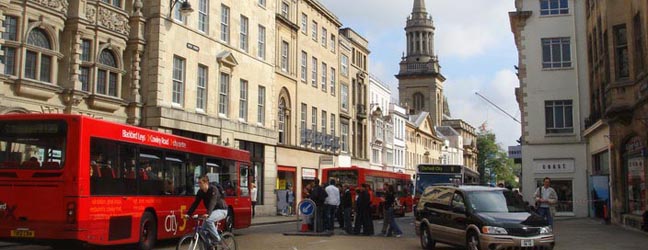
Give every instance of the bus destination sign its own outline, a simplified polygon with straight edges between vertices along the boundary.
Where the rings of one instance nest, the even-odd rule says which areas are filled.
[[[461,166],[455,165],[419,165],[418,168],[418,172],[421,173],[461,173]]]

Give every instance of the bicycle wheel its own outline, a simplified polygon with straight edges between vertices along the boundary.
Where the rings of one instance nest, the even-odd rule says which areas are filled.
[[[195,235],[196,234],[191,234],[185,236],[181,238],[177,246],[176,250],[205,250],[204,244],[202,240],[203,239],[197,238],[196,240]]]
[[[216,249],[219,250],[236,250],[236,243],[235,238],[233,234],[229,232],[223,232],[221,236],[221,242],[217,245]]]

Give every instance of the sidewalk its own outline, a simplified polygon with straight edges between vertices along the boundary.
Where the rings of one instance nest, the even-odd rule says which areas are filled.
[[[604,224],[599,221],[588,218],[580,218],[576,219],[556,219],[554,232],[556,235],[556,250],[586,249],[590,250],[645,249],[648,244],[648,233],[641,232],[621,227],[617,225],[608,225]]]
[[[291,222],[295,222],[299,220],[297,215],[289,216],[275,215],[277,216],[257,216],[252,218],[251,226],[261,225],[274,224],[275,224]]]

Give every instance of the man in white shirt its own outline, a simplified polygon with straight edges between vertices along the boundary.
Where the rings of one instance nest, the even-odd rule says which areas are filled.
[[[334,224],[335,214],[337,207],[340,203],[340,193],[339,189],[335,185],[335,180],[331,179],[328,186],[325,189],[327,196],[325,200],[325,206],[324,229],[332,232],[334,229]]]
[[[550,187],[551,181],[550,177],[545,177],[543,181],[543,186],[537,189],[534,195],[536,201],[537,209],[538,214],[544,217],[553,228],[553,217],[552,210],[553,206],[557,203],[558,197],[557,199],[557,194],[554,189]]]

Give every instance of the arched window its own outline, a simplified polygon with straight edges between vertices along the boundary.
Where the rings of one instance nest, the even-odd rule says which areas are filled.
[[[286,102],[285,98],[282,97],[279,102],[278,126],[279,138],[279,143],[284,144],[286,143],[286,137],[285,124],[287,119],[286,114]]]
[[[419,111],[423,110],[425,106],[424,103],[424,97],[422,93],[415,93],[413,97],[413,102],[415,111]]]
[[[24,74],[25,78],[47,82],[51,82],[53,70],[53,61],[54,51],[52,51],[52,43],[46,31],[40,28],[34,28],[29,34],[27,40],[28,47],[27,48],[25,62],[25,70]]]
[[[117,97],[119,81],[120,76],[119,69],[116,58],[113,52],[108,49],[103,49],[99,56],[98,63],[97,76],[96,93],[106,95],[113,96]]]

